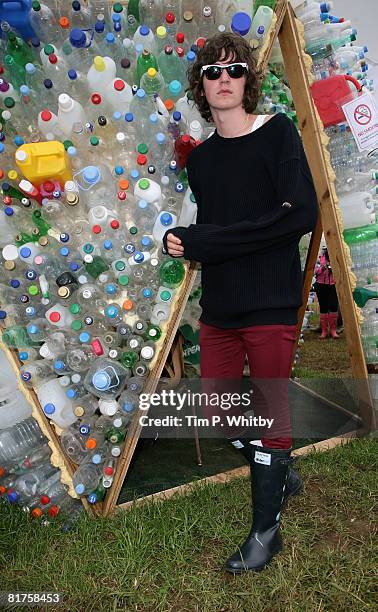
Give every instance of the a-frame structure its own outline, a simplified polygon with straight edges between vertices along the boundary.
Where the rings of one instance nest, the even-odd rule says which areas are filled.
[[[348,249],[343,240],[337,209],[338,203],[334,185],[334,174],[329,161],[329,154],[326,147],[327,139],[310,93],[310,80],[311,60],[305,55],[300,31],[302,27],[287,0],[278,0],[275,11],[275,18],[259,58],[259,65],[263,70],[267,67],[271,51],[278,36],[299,123],[301,134],[314,181],[321,213],[317,226],[312,234],[303,277],[303,305],[300,311],[297,330],[299,338],[322,234],[324,232],[335,277],[338,296],[343,317],[353,376],[358,383],[359,412],[361,416],[361,428],[352,435],[364,435],[374,428],[374,409],[360,335],[358,310],[353,300],[353,276],[350,270],[350,261]],[[148,378],[144,393],[154,392],[173,344],[180,320],[195,279],[196,267],[192,262],[186,265],[186,275],[177,295],[158,356]],[[132,459],[141,432],[140,415],[136,413],[126,439],[122,453],[119,458],[113,484],[103,502],[91,506],[83,499],[84,505],[88,510],[100,515],[109,515],[115,510],[120,491]],[[62,469],[62,481],[69,485],[70,493],[75,496],[71,481],[75,467],[65,456],[60,446],[58,432],[43,413],[35,393],[21,385],[22,390],[33,407],[33,416],[37,419],[53,450],[52,463]],[[19,362],[16,353],[2,346],[18,374]]]

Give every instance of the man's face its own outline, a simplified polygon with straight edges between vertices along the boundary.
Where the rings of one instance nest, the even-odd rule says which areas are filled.
[[[246,76],[244,75],[240,78],[231,78],[228,74],[226,70],[223,70],[219,79],[215,80],[208,80],[203,74],[203,85],[207,101],[210,107],[217,110],[227,110],[241,106],[243,98]],[[224,51],[220,59],[213,63],[220,65],[226,65],[239,61],[232,55],[225,57]]]

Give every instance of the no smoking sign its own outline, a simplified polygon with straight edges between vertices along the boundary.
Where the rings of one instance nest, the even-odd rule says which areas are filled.
[[[365,104],[361,104],[357,106],[357,107],[354,111],[354,117],[356,121],[359,125],[367,125],[371,120],[372,116],[372,112],[370,107]]]

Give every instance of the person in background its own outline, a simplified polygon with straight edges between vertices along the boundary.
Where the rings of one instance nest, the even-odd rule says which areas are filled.
[[[315,287],[320,309],[320,320],[321,332],[320,339],[326,339],[328,336],[328,326],[333,339],[338,339],[337,329],[338,311],[338,299],[336,291],[335,283],[330,262],[327,248],[323,246],[319,261],[315,268],[315,272],[316,282]]]
[[[293,122],[282,112],[272,117],[254,114],[258,101],[261,80],[249,44],[235,33],[222,33],[207,39],[189,73],[189,81],[194,100],[204,119],[215,123],[216,131],[190,153],[187,164],[188,179],[198,207],[196,224],[169,230],[163,238],[164,249],[173,257],[182,257],[202,263],[202,284],[200,340],[201,377],[204,385],[213,384],[217,390],[242,378],[245,359],[247,354],[252,380],[262,381],[262,391],[257,402],[253,394],[252,406],[254,413],[273,417],[274,427],[257,434],[237,432],[231,441],[243,454],[251,466],[253,520],[250,535],[226,563],[226,570],[234,574],[261,570],[282,548],[280,529],[280,514],[287,497],[296,493],[303,487],[300,477],[291,467],[292,436],[288,404],[288,386],[296,337],[298,310],[301,305],[303,283],[298,244],[301,237],[315,228],[318,212],[316,192],[301,140]]]

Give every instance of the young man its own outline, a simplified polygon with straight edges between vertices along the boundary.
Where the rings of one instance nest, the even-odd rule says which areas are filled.
[[[170,230],[164,237],[165,248],[172,257],[182,257],[202,263],[202,308],[200,336],[201,354],[201,377],[225,385],[224,379],[241,379],[247,354],[252,379],[258,379],[256,399],[252,404],[253,411],[273,415],[276,426],[273,433],[264,432],[259,440],[238,436],[234,442],[251,464],[253,521],[249,537],[226,563],[226,569],[233,573],[262,569],[282,548],[279,526],[283,502],[302,487],[299,475],[290,468],[291,432],[288,410],[287,390],[296,333],[297,313],[302,301],[302,277],[298,245],[300,237],[314,229],[317,218],[317,200],[311,175],[300,138],[294,125],[284,114],[261,118],[253,114],[258,100],[260,81],[248,43],[237,34],[225,33],[210,38],[199,53],[190,74],[190,84],[194,99],[204,119],[214,121],[216,129],[215,133],[192,152],[187,165],[189,183],[198,204],[197,224]]]

